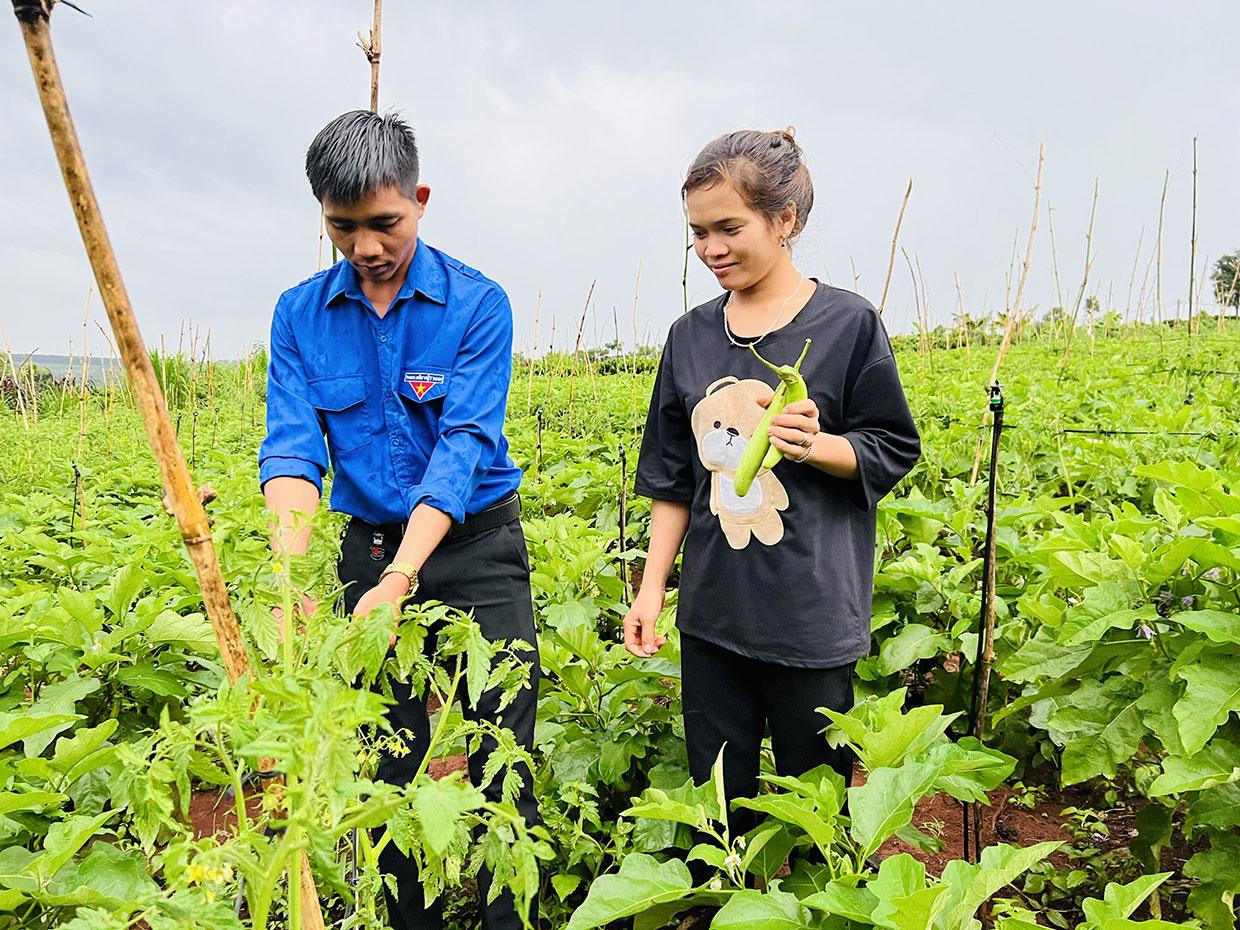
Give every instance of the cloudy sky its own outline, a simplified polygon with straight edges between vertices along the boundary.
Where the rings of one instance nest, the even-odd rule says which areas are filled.
[[[730,128],[794,126],[811,162],[818,201],[795,254],[801,270],[879,300],[900,198],[914,180],[900,245],[920,264],[933,317],[948,321],[957,304],[955,275],[970,313],[1001,309],[1016,234],[1024,251],[1039,144],[1046,146],[1043,210],[1026,305],[1056,303],[1047,218],[1053,223],[1063,292],[1068,303],[1080,283],[1093,185],[1099,181],[1092,292],[1122,308],[1135,268],[1134,303],[1150,265],[1164,175],[1170,172],[1163,251],[1164,315],[1188,294],[1193,134],[1199,135],[1198,262],[1240,247],[1240,58],[1234,49],[1234,0],[1102,2],[896,2],[528,3],[386,0],[380,106],[401,110],[417,130],[432,198],[423,237],[500,281],[513,298],[518,349],[535,344],[535,306],[542,291],[538,346],[570,346],[590,282],[597,280],[586,341],[661,339],[682,305],[683,219],[677,190],[685,168],[706,140]],[[368,103],[368,65],[354,42],[370,20],[371,0],[156,2],[150,0],[78,0],[94,18],[60,7],[52,29],[73,115],[147,342],[176,342],[185,320],[211,336],[214,355],[226,357],[265,337],[275,297],[317,269],[318,217],[301,169],[305,146],[328,118]],[[47,137],[15,20],[0,25],[0,159],[5,220],[0,226],[0,319],[14,351],[76,352],[91,278]],[[909,268],[900,257],[887,303],[888,329],[905,332],[915,319]],[[690,301],[713,297],[714,281],[694,260],[690,266]],[[640,287],[634,327],[634,283],[640,266]],[[106,322],[96,296],[91,317]],[[92,352],[103,346],[92,324]]]

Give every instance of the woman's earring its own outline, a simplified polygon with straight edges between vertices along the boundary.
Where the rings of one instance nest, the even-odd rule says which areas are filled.
[[[781,248],[787,248],[788,242],[786,237],[781,237],[780,244]]]

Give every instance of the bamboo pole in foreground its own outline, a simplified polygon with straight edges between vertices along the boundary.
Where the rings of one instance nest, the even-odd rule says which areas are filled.
[[[201,588],[205,607],[216,637],[225,669],[231,683],[249,672],[249,663],[237,621],[232,611],[202,501],[193,485],[115,258],[77,137],[53,51],[49,26],[50,0],[13,0],[55,152],[95,277],[153,451],[163,478],[166,506],[175,517]],[[304,852],[301,866],[302,930],[321,930],[324,924],[314,883]]]

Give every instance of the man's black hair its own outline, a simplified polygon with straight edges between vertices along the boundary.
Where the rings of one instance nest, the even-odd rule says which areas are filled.
[[[327,199],[340,204],[353,204],[380,188],[397,187],[410,201],[414,199],[419,176],[419,158],[413,130],[399,116],[390,113],[382,116],[367,110],[354,110],[336,117],[319,132],[306,153],[306,171],[314,196],[321,202]]]

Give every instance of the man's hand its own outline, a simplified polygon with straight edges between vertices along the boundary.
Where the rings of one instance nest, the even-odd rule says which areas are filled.
[[[302,619],[318,610],[318,601],[303,594],[299,605],[294,605],[294,613],[298,621],[298,632],[303,628]],[[283,643],[285,631],[284,612],[282,606],[275,606],[273,612],[277,626],[279,643]]]
[[[401,573],[394,571],[380,579],[379,583],[364,593],[355,606],[353,613],[359,616],[366,616],[376,607],[383,603],[391,604],[395,613],[399,616],[403,600],[409,595],[410,582],[408,577]],[[397,638],[394,632],[390,643],[395,644]]]
[[[644,587],[638,594],[623,622],[625,648],[635,656],[644,658],[653,656],[666,642],[666,638],[656,634],[655,629],[657,621],[664,605],[664,592],[660,590],[648,590]]]

